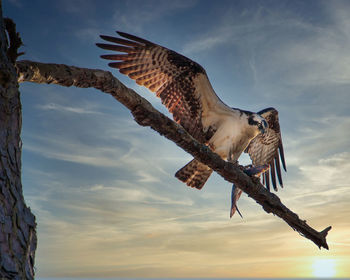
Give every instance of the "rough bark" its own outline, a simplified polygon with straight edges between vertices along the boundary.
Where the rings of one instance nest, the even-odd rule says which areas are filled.
[[[34,257],[36,246],[36,227],[35,218],[25,203],[22,191],[21,176],[21,141],[20,137],[22,121],[21,120],[21,109],[20,96],[18,88],[17,75],[13,63],[16,58],[13,54],[17,54],[16,44],[8,48],[5,26],[2,16],[1,1],[0,2],[0,279],[34,279]],[[6,28],[13,31],[14,25],[11,26],[11,20],[6,20]],[[10,41],[14,35],[18,34],[12,34],[8,33]]]
[[[142,126],[149,126],[175,143],[184,150],[189,153],[197,159],[209,166],[218,173],[226,180],[235,184],[245,192],[259,204],[260,204],[267,213],[272,213],[283,219],[289,225],[303,236],[311,240],[320,248],[322,247],[328,249],[326,238],[327,234],[331,227],[327,227],[324,231],[319,232],[310,227],[307,223],[286,207],[275,194],[269,192],[258,180],[254,180],[241,171],[237,166],[223,160],[206,146],[199,143],[192,137],[179,125],[159,112],[146,100],[140,96],[134,91],[125,86],[109,72],[100,70],[81,68],[59,64],[49,64],[27,61],[18,61],[17,67],[19,82],[29,81],[27,82],[54,84],[65,86],[74,86],[84,88],[93,87],[111,95],[129,109],[134,117],[135,121]]]

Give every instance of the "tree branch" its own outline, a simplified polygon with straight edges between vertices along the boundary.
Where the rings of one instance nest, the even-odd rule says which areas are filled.
[[[297,214],[288,209],[275,194],[269,192],[262,184],[243,173],[238,167],[233,164],[223,160],[206,146],[198,142],[185,131],[184,128],[159,112],[145,99],[140,96],[134,91],[128,88],[124,85],[109,72],[100,70],[81,68],[59,64],[49,64],[27,61],[17,61],[17,67],[19,82],[52,83],[64,86],[74,86],[84,88],[93,87],[111,95],[129,109],[134,117],[135,121],[142,126],[148,126],[175,143],[184,150],[189,153],[194,157],[210,167],[228,181],[235,184],[257,202],[268,213],[272,213],[283,219],[286,223],[303,236],[311,240],[320,248],[322,247],[328,249],[326,238],[327,234],[331,227],[327,227],[324,231],[319,232],[309,226],[305,221],[300,219]]]

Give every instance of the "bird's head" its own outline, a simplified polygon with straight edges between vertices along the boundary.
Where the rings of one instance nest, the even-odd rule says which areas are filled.
[[[263,134],[265,133],[267,128],[268,128],[268,124],[266,120],[261,116],[259,114],[253,113],[248,118],[248,124],[256,129],[258,135],[259,133]]]

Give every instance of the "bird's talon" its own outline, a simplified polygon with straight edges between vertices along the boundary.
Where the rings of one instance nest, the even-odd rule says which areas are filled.
[[[269,165],[255,166],[253,166],[249,165],[251,166],[246,166],[244,170],[243,171],[249,176],[257,176],[257,178],[261,174],[268,170],[269,170]]]

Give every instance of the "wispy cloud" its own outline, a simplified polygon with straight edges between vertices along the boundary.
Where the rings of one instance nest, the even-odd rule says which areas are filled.
[[[144,31],[144,27],[145,25],[153,22],[158,21],[162,18],[169,16],[174,13],[180,10],[184,10],[189,8],[193,6],[197,3],[197,0],[184,1],[178,0],[169,2],[157,1],[151,0],[153,1],[130,1],[126,2],[126,9],[121,10],[117,8],[112,21],[114,26],[118,26],[118,27],[130,32],[136,32],[138,33]]]
[[[223,28],[217,32],[213,32],[213,34],[208,35],[205,37],[197,39],[194,41],[185,44],[183,48],[183,53],[188,54],[196,53],[204,51],[207,51],[215,47],[222,45],[227,44],[230,39],[231,41],[231,36],[227,34],[226,28]]]
[[[42,110],[49,110],[61,112],[65,112],[81,114],[103,114],[102,112],[93,110],[87,107],[78,107],[66,106],[58,104],[52,103],[47,103],[49,104],[37,105],[37,109],[38,108]]]
[[[21,0],[9,0],[7,1],[19,8],[22,8],[23,6],[23,4]]]
[[[124,152],[117,148],[105,147],[95,147],[93,148],[88,145],[77,142],[70,142],[65,139],[61,139],[50,136],[51,137],[34,137],[38,140],[42,140],[40,144],[38,142],[30,144],[28,143],[24,145],[24,149],[31,152],[40,154],[40,155],[48,158],[84,164],[109,167],[114,166],[119,166],[122,164],[118,160]]]
[[[287,138],[288,148],[291,152],[290,157],[292,161],[296,158],[299,165],[312,163],[314,164],[319,161],[322,156],[332,157],[345,152],[349,146],[346,139],[350,136],[350,132],[346,129],[350,124],[350,117],[344,116],[324,115],[326,116],[313,117],[315,118],[307,120],[307,116],[303,117],[306,119],[299,128],[297,132],[287,135],[291,139]],[[298,137],[293,137],[293,135],[298,135]]]
[[[192,42],[186,43],[183,48],[183,52],[189,55],[194,53],[198,55],[202,52],[207,52],[213,49],[230,48],[240,55],[239,59],[246,59],[247,63],[255,62],[251,74],[259,83],[259,87],[263,83],[277,83],[275,78],[278,74],[279,82],[283,85],[303,86],[328,85],[332,83],[341,85],[350,83],[350,58],[346,47],[349,43],[349,36],[346,30],[349,21],[343,12],[347,9],[329,9],[327,15],[335,20],[327,25],[321,25],[315,24],[304,18],[298,18],[288,10],[276,12],[271,8],[257,6],[233,17],[230,10],[220,18],[220,22],[209,30],[195,37]],[[236,65],[234,60],[231,65]]]
[[[172,199],[168,196],[163,196],[156,193],[156,190],[151,191],[151,190],[141,187],[136,187],[131,183],[127,181],[116,181],[114,185],[124,186],[122,187],[111,186],[109,187],[103,186],[101,185],[93,186],[89,188],[96,196],[96,192],[98,192],[107,198],[111,198],[111,200],[116,201],[121,201],[130,202],[158,204],[175,205],[185,205],[190,206],[194,204],[190,199],[186,198],[182,200],[176,200]]]
[[[80,41],[89,43],[90,44],[97,41],[98,40],[100,40],[99,35],[103,33],[100,27],[93,25],[89,27],[87,27],[79,28],[75,30],[75,35]]]
[[[319,231],[329,225],[334,226],[328,237],[331,251],[320,251],[310,242],[293,231],[275,216],[267,214],[250,198],[243,194],[238,204],[245,219],[235,216],[229,220],[230,184],[215,173],[202,191],[189,188],[172,175],[191,159],[189,155],[148,128],[139,127],[132,119],[128,111],[108,97],[99,95],[94,90],[38,85],[22,85],[23,116],[23,184],[27,203],[37,215],[39,239],[37,257],[38,276],[123,277],[257,277],[306,277],[314,257],[345,258],[341,266],[349,268],[349,188],[347,177],[350,166],[349,70],[349,4],[345,1],[276,1],[273,5],[244,1],[213,3],[206,1],[121,1],[106,4],[79,0],[58,3],[61,18],[55,18],[56,10],[51,10],[52,17],[42,31],[42,20],[32,21],[34,33],[28,31],[27,17],[17,17],[29,39],[44,33],[46,40],[30,41],[41,57],[69,61],[78,65],[95,64],[98,55],[92,45],[100,33],[109,34],[116,29],[130,32],[172,48],[175,40],[176,51],[204,62],[216,90],[232,105],[243,109],[275,106],[279,111],[288,171],[284,177],[285,188],[277,193],[284,203]],[[170,115],[155,96],[126,77],[122,81],[142,94],[164,113]],[[40,10],[33,4],[27,11],[36,16]],[[59,40],[52,24],[61,22]],[[60,59],[52,55],[53,44],[61,55]]]
[[[59,8],[64,10],[67,13],[69,13],[82,16],[87,16],[95,13],[96,9],[96,2],[92,0],[76,0],[72,1],[66,0],[62,0],[59,4]]]
[[[350,243],[346,243],[336,242],[328,242],[331,246],[335,246],[333,245],[338,246],[343,246],[350,247]]]

